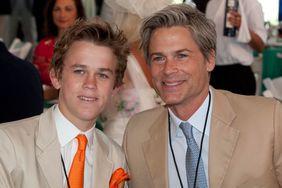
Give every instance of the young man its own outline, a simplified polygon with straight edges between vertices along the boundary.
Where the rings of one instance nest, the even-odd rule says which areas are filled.
[[[58,104],[52,107],[41,115],[27,119],[1,125],[0,134],[0,187],[13,187],[18,188],[43,187],[57,188],[68,187],[75,188],[108,187],[112,180],[117,174],[114,172],[120,172],[119,168],[126,169],[126,163],[123,153],[120,147],[101,132],[95,128],[95,120],[104,108],[115,87],[121,84],[126,64],[126,60],[129,53],[125,38],[121,31],[112,29],[108,24],[100,20],[93,22],[86,22],[81,20],[71,27],[57,43],[55,47],[50,73],[51,80],[55,88],[59,90]]]
[[[201,13],[187,5],[171,5],[148,18],[144,21],[141,30],[142,45],[147,61],[150,66],[154,86],[156,90],[166,104],[166,106],[143,112],[131,118],[126,130],[123,144],[131,176],[131,187],[138,188],[148,187],[152,188],[197,187],[203,188],[208,187],[213,188],[226,187],[230,188],[241,187],[282,187],[282,105],[277,101],[260,97],[241,96],[225,91],[216,90],[209,86],[210,73],[215,65],[216,35],[214,24]]]

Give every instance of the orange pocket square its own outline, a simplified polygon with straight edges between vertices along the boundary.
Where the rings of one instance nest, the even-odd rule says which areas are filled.
[[[114,171],[111,177],[109,185],[109,188],[118,188],[118,185],[123,182],[129,179],[129,177],[125,170],[121,168],[118,168],[118,169]]]

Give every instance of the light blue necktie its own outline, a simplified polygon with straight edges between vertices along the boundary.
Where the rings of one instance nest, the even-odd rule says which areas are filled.
[[[199,148],[193,136],[192,129],[194,128],[187,122],[183,122],[179,125],[182,130],[186,138],[187,143],[186,160],[186,167],[188,186],[190,188],[194,188],[194,183],[196,170],[199,154]],[[207,185],[205,173],[202,159],[200,159],[198,170],[196,185],[197,188],[207,188]]]

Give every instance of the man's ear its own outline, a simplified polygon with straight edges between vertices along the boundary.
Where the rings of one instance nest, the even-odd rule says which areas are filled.
[[[215,65],[215,59],[216,53],[215,55],[215,50],[212,50],[209,55],[209,57],[207,61],[207,71],[210,72],[214,69]]]
[[[57,76],[54,70],[55,69],[51,69],[49,73],[49,76],[51,81],[54,88],[59,89],[60,89],[61,85],[60,80]]]

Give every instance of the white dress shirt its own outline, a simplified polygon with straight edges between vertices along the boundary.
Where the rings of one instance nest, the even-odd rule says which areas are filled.
[[[241,26],[235,37],[229,37],[223,36],[224,13],[225,9],[225,0],[210,0],[207,5],[206,12],[206,16],[214,21],[216,28],[217,36],[216,65],[229,65],[237,63],[241,63],[243,65],[251,65],[254,59],[253,56],[253,50],[248,43],[249,43],[251,37],[247,37],[249,40],[243,40],[241,39],[246,38],[242,36],[250,36],[249,30],[254,31],[265,43],[267,38],[267,34],[266,30],[264,26],[264,20],[262,8],[260,4],[257,0],[239,0],[239,9],[238,11],[241,15]]]
[[[180,119],[169,109],[170,118],[171,138],[172,148],[168,144],[168,152],[169,186],[171,188],[176,188],[180,187],[180,181],[178,177],[175,164],[173,158],[172,153],[172,149],[175,156],[176,162],[177,167],[179,171],[181,180],[184,188],[188,188],[186,172],[186,166],[185,162],[187,146],[186,139],[179,125],[184,121]],[[202,135],[205,124],[205,120],[208,108],[209,98],[208,95],[205,100],[198,110],[187,120],[183,122],[189,122],[193,127],[193,135],[200,149]],[[212,92],[211,94],[211,98],[208,117],[206,125],[206,128],[203,142],[203,146],[202,150],[201,157],[203,161],[207,183],[208,185],[208,157],[209,139],[211,115],[212,103]]]
[[[87,141],[86,152],[85,164],[84,173],[84,188],[88,188],[93,187],[91,184],[92,171],[93,161],[93,135],[95,127],[95,123],[93,126],[89,131],[83,132],[81,131],[68,120],[64,117],[64,116],[60,111],[57,105],[56,104],[53,108],[53,113],[57,131],[59,142],[61,146],[61,153],[64,163],[66,170],[67,175],[68,175],[71,167],[72,161],[75,155],[77,150],[78,144],[76,137],[79,134],[83,134],[87,137],[88,143]],[[64,179],[63,180],[64,187],[67,187],[67,181],[64,173],[63,175]],[[63,168],[63,164],[62,167],[62,172],[64,172]]]

